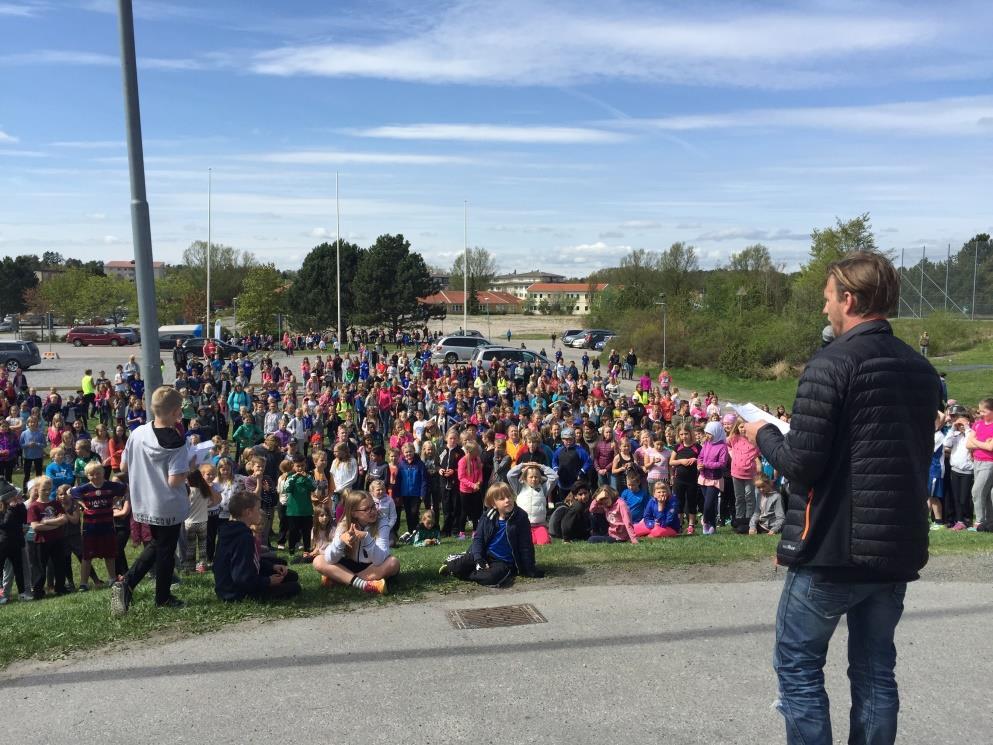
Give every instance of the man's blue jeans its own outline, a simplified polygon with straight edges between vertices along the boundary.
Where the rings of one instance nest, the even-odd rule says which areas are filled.
[[[850,745],[892,745],[896,737],[899,700],[895,675],[896,651],[893,639],[896,626],[902,614],[906,583],[849,583],[825,581],[818,578],[814,570],[799,568],[788,571],[777,614],[776,639],[773,663],[778,679],[780,695],[776,704],[786,721],[788,745],[830,745],[832,738],[828,697],[824,687],[823,669],[830,640],[841,616],[846,614],[849,633],[849,677],[851,684]]]

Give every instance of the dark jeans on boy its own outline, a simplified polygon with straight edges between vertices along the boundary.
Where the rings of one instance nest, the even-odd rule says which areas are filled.
[[[298,573],[292,570],[288,570],[279,584],[267,586],[263,592],[256,596],[256,599],[261,601],[278,600],[290,598],[300,594],[301,590]]]
[[[171,598],[170,587],[173,579],[176,559],[176,550],[182,523],[166,526],[150,525],[152,540],[144,549],[124,577],[126,582],[132,591],[154,566],[155,577],[155,604],[162,605]]]
[[[515,573],[515,568],[513,564],[495,560],[491,560],[488,565],[478,569],[476,560],[471,553],[467,552],[449,561],[448,566],[450,574],[464,580],[472,581],[484,586],[493,587],[506,587],[512,584]]]
[[[45,596],[45,582],[47,574],[47,566],[51,563],[54,575],[54,585],[56,594],[65,594],[66,590],[65,579],[65,557],[66,549],[64,539],[42,543],[29,543],[29,552],[31,552],[31,562],[35,571],[32,590],[35,599],[39,599]]]
[[[421,499],[419,495],[407,496],[402,497],[405,513],[408,532],[414,532],[418,527]]]

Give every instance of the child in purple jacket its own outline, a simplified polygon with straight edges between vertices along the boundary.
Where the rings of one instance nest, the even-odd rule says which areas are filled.
[[[703,523],[703,535],[711,535],[715,533],[718,499],[724,484],[724,474],[729,462],[729,458],[725,432],[722,425],[718,420],[707,423],[704,432],[702,445],[697,462],[699,471],[698,482],[704,498]]]

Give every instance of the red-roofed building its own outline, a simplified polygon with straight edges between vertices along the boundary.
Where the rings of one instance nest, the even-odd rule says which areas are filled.
[[[552,283],[535,283],[528,288],[526,305],[528,309],[543,313],[564,313],[570,315],[584,315],[590,312],[595,294],[602,292],[609,286],[605,283],[592,284],[584,282],[554,282]]]
[[[481,311],[496,314],[518,313],[522,311],[523,301],[508,293],[485,290],[476,291],[476,300]],[[429,305],[445,305],[447,312],[453,314],[462,314],[465,302],[466,295],[463,291],[443,290],[432,295],[419,299],[419,302]]]
[[[120,277],[127,279],[131,281],[135,281],[135,275],[134,260],[116,260],[105,262],[104,269],[106,275]],[[165,272],[166,264],[160,261],[153,261],[153,278],[158,279],[163,277]]]

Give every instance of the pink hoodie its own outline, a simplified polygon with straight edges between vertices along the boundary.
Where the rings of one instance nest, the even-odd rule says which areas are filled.
[[[750,481],[756,474],[755,461],[760,455],[759,450],[743,436],[736,436],[730,439],[731,471],[732,478]]]

